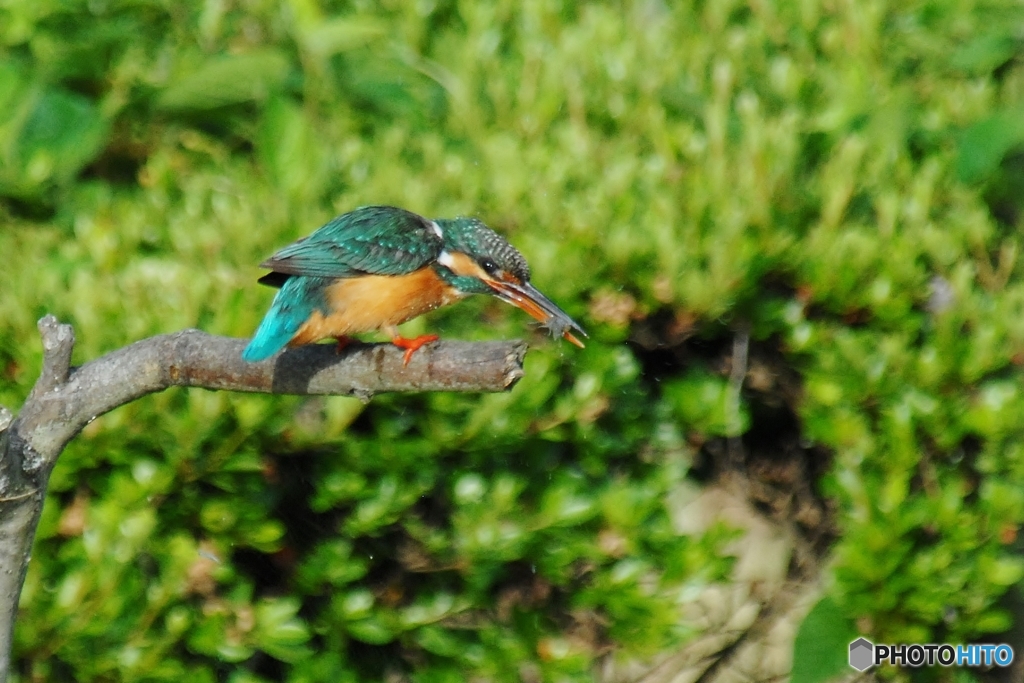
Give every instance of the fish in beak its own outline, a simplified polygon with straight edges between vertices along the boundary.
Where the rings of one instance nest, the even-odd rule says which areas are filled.
[[[528,282],[517,282],[495,279],[485,279],[484,282],[493,289],[497,297],[523,310],[550,330],[554,337],[561,337],[581,348],[585,346],[576,335],[588,336],[583,329],[555,304]]]

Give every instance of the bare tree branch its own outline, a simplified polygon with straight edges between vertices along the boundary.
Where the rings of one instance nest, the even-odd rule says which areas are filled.
[[[748,362],[750,335],[750,323],[742,320],[734,337],[728,388],[726,413],[728,424],[728,451],[731,468],[742,472],[746,465],[741,435],[743,431],[742,416],[741,411],[742,389],[748,370]]]
[[[37,326],[40,332],[44,351],[43,366],[40,376],[28,397],[28,401],[32,401],[62,384],[67,380],[70,370],[71,357],[75,340],[73,329],[70,325],[60,324],[54,316],[48,315],[38,321]]]
[[[38,322],[44,350],[42,374],[16,417],[0,406],[0,683],[7,681],[18,602],[51,471],[66,444],[96,417],[145,395],[176,386],[247,392],[311,395],[350,395],[366,400],[381,392],[446,391],[491,392],[508,390],[523,376],[524,342],[436,342],[416,352],[408,366],[403,365],[404,351],[390,344],[354,345],[338,355],[332,346],[304,346],[259,363],[247,363],[240,358],[246,340],[213,336],[194,329],[150,338],[105,355],[76,369],[69,366],[75,341],[73,329],[49,314]]]

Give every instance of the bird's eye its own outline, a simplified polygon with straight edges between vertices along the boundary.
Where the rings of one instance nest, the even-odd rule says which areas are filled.
[[[485,258],[480,261],[480,265],[485,272],[492,275],[498,270],[498,267],[494,261],[488,258]]]

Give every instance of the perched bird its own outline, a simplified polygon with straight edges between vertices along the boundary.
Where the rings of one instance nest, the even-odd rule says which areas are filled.
[[[529,283],[530,271],[525,259],[506,240],[475,218],[428,219],[397,207],[368,206],[341,215],[309,235],[284,248],[259,265],[272,271],[259,279],[261,283],[280,288],[270,308],[241,357],[250,362],[264,360],[284,348],[334,338],[342,348],[351,334],[381,330],[388,334],[395,345],[405,349],[405,364],[418,348],[438,338],[435,334],[408,339],[400,336],[397,326],[422,314],[474,294],[490,294],[520,308],[547,326],[554,333],[583,348],[577,334],[586,338],[586,333],[563,311]]]

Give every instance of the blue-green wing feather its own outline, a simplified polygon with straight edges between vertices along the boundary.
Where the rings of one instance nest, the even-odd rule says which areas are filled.
[[[397,275],[410,273],[423,267],[437,258],[443,247],[442,240],[432,221],[413,213],[396,207],[372,206],[357,209],[336,218],[308,236],[282,249],[260,265],[275,273],[330,278],[356,277],[362,274]],[[265,276],[264,283],[280,287],[282,276]]]
[[[250,362],[260,361],[270,357],[285,347],[306,320],[318,309],[326,308],[325,289],[333,281],[328,278],[297,277],[288,278],[277,293],[271,306],[254,335],[242,354],[243,359]]]

